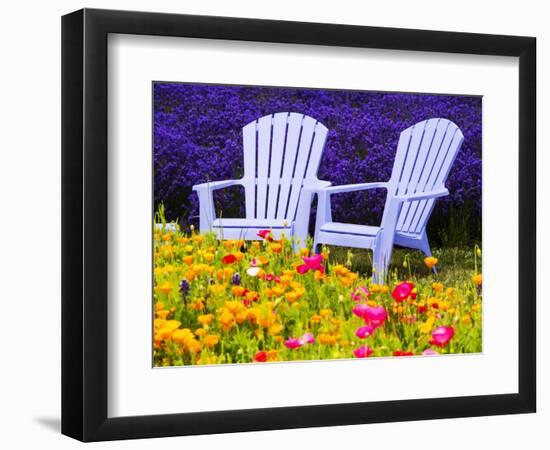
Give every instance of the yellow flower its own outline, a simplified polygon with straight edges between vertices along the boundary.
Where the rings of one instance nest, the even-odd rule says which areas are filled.
[[[197,328],[194,333],[198,336],[201,337],[205,336],[207,332],[204,328]]]
[[[233,240],[226,240],[222,242],[222,244],[226,250],[230,250],[234,247],[235,243],[235,241]]]
[[[350,270],[344,266],[340,264],[336,264],[333,269],[335,274],[340,277],[347,277],[350,272]]]
[[[185,237],[178,237],[177,240],[178,243],[181,244],[187,244],[189,242],[189,238]]]
[[[327,278],[327,275],[324,273],[318,270],[317,269],[314,273],[314,279],[318,281],[319,281],[323,280]]]
[[[281,296],[284,292],[285,291],[284,287],[276,286],[275,285],[272,289],[273,295],[279,297],[277,296]]]
[[[226,301],[224,305],[224,309],[227,309],[231,314],[235,314],[240,311],[243,307],[242,303],[239,301]]]
[[[243,260],[245,256],[245,254],[239,251],[237,251],[232,254],[237,258],[235,259],[239,262]]]
[[[234,315],[229,312],[228,310],[224,309],[218,320],[222,325],[225,330],[226,330],[230,329],[233,325],[235,321]]]
[[[255,250],[259,250],[261,245],[259,241],[254,241],[253,240],[252,245]]]
[[[226,289],[226,285],[224,284],[214,284],[209,286],[209,290],[215,295],[224,293]]]
[[[479,311],[481,308],[481,304],[476,303],[472,305],[471,310],[475,312]]]
[[[194,339],[194,335],[189,329],[185,328],[183,329],[179,329],[175,330],[172,334],[172,341],[179,344],[183,345],[187,345],[188,342]]]
[[[193,236],[193,240],[200,246],[202,243],[204,239],[204,236],[199,234]]]
[[[371,284],[369,287],[369,291],[373,294],[379,293],[381,290],[381,286],[377,284]]]
[[[301,296],[300,293],[294,290],[293,291],[287,292],[285,295],[289,303],[293,303],[294,302]]]
[[[170,311],[168,310],[160,310],[155,313],[158,318],[165,319],[170,313]]]
[[[167,233],[162,235],[162,240],[166,242],[171,240],[172,236],[172,234],[171,233]]]
[[[221,269],[218,269],[218,270],[216,274],[218,281],[223,282],[221,281],[227,280],[231,278],[234,272],[235,271],[231,268],[225,268]]]
[[[320,315],[318,315],[314,314],[316,315],[312,315],[311,320],[312,323],[320,323],[322,318]]]
[[[424,259],[424,262],[427,267],[427,268],[431,270],[438,262],[438,258],[432,257],[434,256],[429,256]]]
[[[450,303],[451,302],[442,300],[438,302],[439,309],[441,309],[443,311],[448,311],[450,307]]]
[[[212,321],[213,319],[213,315],[211,314],[206,314],[204,315],[199,315],[197,318],[197,320],[201,325],[205,326],[209,325]]]
[[[257,301],[259,298],[259,293],[255,291],[250,291],[245,294],[245,298],[249,301]],[[240,307],[243,305],[239,304],[239,308]]]
[[[461,319],[462,324],[467,325],[469,325],[471,322],[471,316],[469,314],[465,314]]]
[[[320,333],[317,338],[317,339],[320,344],[327,345],[335,345],[338,339],[339,338],[335,335],[324,333]]]
[[[438,282],[434,282],[433,284],[432,282],[432,289],[437,293],[441,292],[443,290],[444,286],[442,283]]]
[[[193,246],[191,245],[186,245],[184,248],[185,252],[190,253],[194,252],[193,251]]]
[[[203,339],[203,344],[209,348],[211,348],[218,344],[220,338],[219,335],[206,335]]]
[[[184,262],[189,265],[191,265],[193,262],[193,256],[187,255],[182,258],[183,262]]]
[[[192,339],[186,343],[186,346],[189,351],[193,353],[197,353],[201,351],[201,346],[200,342],[195,339]]]
[[[169,294],[173,287],[173,285],[169,282],[165,282],[160,285],[156,287],[156,289],[164,294]]]
[[[282,249],[282,245],[279,243],[275,243],[271,244],[270,248],[273,253],[277,253],[277,254],[281,253]]]
[[[333,315],[333,311],[331,309],[327,308],[320,310],[320,315],[322,318],[326,318],[331,316]]]
[[[453,289],[455,288],[450,287],[446,289],[446,294],[448,298],[450,298],[454,297],[455,290]]]
[[[286,275],[282,275],[280,279],[281,283],[282,284],[286,285],[290,283],[291,282],[293,278],[290,276]]]
[[[271,336],[273,336],[277,335],[282,331],[284,327],[283,325],[278,323],[275,323],[269,327],[268,332]]]
[[[268,263],[269,261],[266,257],[262,256],[260,256],[256,258],[258,265],[264,265]]]
[[[191,309],[198,311],[202,311],[204,308],[204,300],[200,298],[197,298],[193,300],[190,305]]]
[[[341,278],[341,282],[344,286],[348,287],[352,286],[354,282],[358,279],[358,274],[353,272],[351,272],[346,276]]]
[[[435,322],[435,317],[433,316],[427,319],[425,323],[420,323],[419,325],[419,329],[421,333],[426,334],[430,333]]]
[[[383,293],[388,293],[390,289],[388,285],[383,285],[381,286],[380,287],[380,291]]]
[[[242,296],[246,293],[246,289],[244,287],[236,285],[234,285],[231,290],[233,295],[237,297],[241,297]]]
[[[236,322],[240,325],[241,324],[247,319],[248,315],[247,311],[244,309],[236,313],[235,318]]]
[[[214,259],[214,255],[215,254],[206,252],[204,254],[203,252],[203,257],[209,264]],[[187,250],[187,247],[186,248]]]
[[[163,328],[166,323],[166,320],[164,319],[156,318],[154,321],[154,329],[157,330]]]
[[[472,281],[478,286],[480,286],[482,283],[482,274],[480,273],[481,274],[477,274],[472,277]]]

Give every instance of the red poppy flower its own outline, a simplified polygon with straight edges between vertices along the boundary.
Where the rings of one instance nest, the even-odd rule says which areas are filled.
[[[232,254],[228,254],[222,258],[222,263],[225,264],[231,264],[235,262],[237,258],[236,257],[236,256]]]
[[[254,361],[257,362],[266,362],[267,360],[267,352],[263,351],[258,351],[254,357]]]
[[[393,356],[412,356],[414,355],[413,352],[408,351],[396,350],[393,352]]]

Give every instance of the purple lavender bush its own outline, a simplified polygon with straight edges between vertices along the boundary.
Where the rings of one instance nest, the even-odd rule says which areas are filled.
[[[283,111],[300,112],[321,121],[328,127],[329,133],[319,171],[319,178],[330,181],[335,185],[386,180],[390,178],[399,133],[417,122],[434,117],[443,117],[455,122],[466,137],[446,183],[451,195],[439,200],[430,220],[429,236],[449,240],[449,234],[460,234],[461,239],[479,239],[481,235],[481,97],[311,89],[159,83],[154,83],[154,207],[163,202],[167,219],[189,224],[198,222],[198,199],[191,189],[194,184],[208,181],[240,178],[243,173],[242,143],[241,130],[244,125],[264,115]],[[386,194],[382,191],[339,194],[333,197],[333,216],[335,220],[356,223],[379,224]],[[244,201],[242,192],[237,189],[216,191],[217,208],[222,206],[224,217],[244,217]]]

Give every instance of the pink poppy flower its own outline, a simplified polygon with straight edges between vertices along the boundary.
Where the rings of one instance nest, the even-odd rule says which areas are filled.
[[[449,342],[452,338],[454,336],[455,332],[453,327],[445,326],[438,326],[432,333],[432,339],[428,342],[432,345],[435,345],[441,347],[445,347]]]
[[[311,344],[315,343],[315,339],[312,333],[307,332],[309,333],[305,333],[300,339],[301,343],[304,344]]]
[[[355,357],[360,358],[364,358],[370,356],[373,352],[373,351],[370,347],[366,346],[362,346],[357,348],[353,351]]]
[[[298,273],[303,274],[307,273],[309,271],[315,271],[319,270],[322,274],[324,272],[324,268],[322,262],[323,256],[320,254],[310,257],[303,257],[304,264],[297,267]]]
[[[352,309],[353,314],[354,314],[359,317],[364,319],[367,311],[369,308],[369,306],[365,304],[356,304]]]
[[[375,329],[376,328],[370,325],[366,325],[361,327],[357,329],[355,333],[359,338],[364,339],[369,336],[374,332]]]
[[[261,238],[266,240],[269,242],[273,241],[271,230],[262,230],[257,233],[257,236],[261,237]]]
[[[428,348],[422,352],[422,355],[428,356],[432,356],[440,354],[438,352],[430,348]]]
[[[352,292],[351,297],[355,302],[358,302],[362,300],[367,300],[371,294],[366,286],[361,286],[357,288]]]
[[[301,340],[302,339],[294,338],[288,338],[284,343],[285,346],[290,349],[295,349],[301,347],[303,344]]]
[[[376,328],[382,325],[386,319],[387,313],[383,306],[375,307],[366,307],[364,314],[364,318],[366,323],[371,325]]]
[[[408,297],[413,295],[414,284],[409,282],[402,282],[395,287],[391,294],[396,301],[400,303],[408,298]],[[416,297],[416,295],[413,296]]]

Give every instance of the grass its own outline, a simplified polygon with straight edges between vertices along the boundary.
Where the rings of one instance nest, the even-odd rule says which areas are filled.
[[[420,251],[396,247],[394,249],[390,266],[395,278],[403,279],[422,278],[429,282],[440,282],[444,284],[452,284],[470,281],[476,264],[474,258],[475,246],[471,247],[453,247],[442,249],[432,249],[433,256],[438,258],[437,274],[432,273],[424,264],[425,255]],[[345,264],[351,262],[351,269],[366,277],[372,276],[372,251],[364,249],[357,249],[329,246],[331,260],[335,263]],[[477,258],[478,271],[481,272],[481,259]]]

